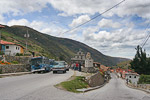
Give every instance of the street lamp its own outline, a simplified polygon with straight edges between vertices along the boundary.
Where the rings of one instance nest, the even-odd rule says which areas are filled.
[[[24,34],[24,36],[26,39],[26,53],[27,51],[27,43],[29,36],[28,29],[26,34]]]

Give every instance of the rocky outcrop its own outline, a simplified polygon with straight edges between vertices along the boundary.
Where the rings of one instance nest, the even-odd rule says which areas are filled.
[[[89,77],[87,77],[87,83],[88,83],[90,87],[94,87],[99,86],[104,84],[104,77],[99,73],[101,72],[97,72],[97,73]]]

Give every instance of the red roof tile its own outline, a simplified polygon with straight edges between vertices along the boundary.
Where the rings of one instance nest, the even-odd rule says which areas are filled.
[[[17,45],[22,47],[23,49],[24,47],[22,45],[14,43],[1,40],[0,43],[0,44],[7,45]]]
[[[103,65],[102,65],[99,67],[105,71],[109,70],[107,69],[109,68]]]
[[[14,43],[1,40],[0,43],[1,44],[5,45],[10,44],[11,45],[16,43]]]
[[[5,26],[0,25],[0,28],[4,28]]]

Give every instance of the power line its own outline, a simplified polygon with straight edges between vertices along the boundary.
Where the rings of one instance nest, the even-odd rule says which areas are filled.
[[[144,39],[141,45],[142,48],[146,40],[149,35],[149,33],[146,37],[146,39]],[[150,20],[149,23],[148,23],[144,32],[144,34],[147,30],[150,24]]]
[[[147,36],[145,41],[141,47],[142,49],[150,37],[150,33],[149,32],[148,36]]]
[[[110,8],[106,10],[100,14],[99,14],[96,16],[85,22],[73,28],[72,28],[69,30],[59,34],[59,35],[56,36],[62,35],[60,34],[64,34],[76,29],[85,24],[93,20],[107,12],[112,9],[124,2],[126,0],[122,0],[122,1],[118,3]]]

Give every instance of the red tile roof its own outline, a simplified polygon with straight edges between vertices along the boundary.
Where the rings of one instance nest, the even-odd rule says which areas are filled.
[[[0,25],[0,28],[4,28],[5,26]]]
[[[14,43],[1,40],[0,43],[0,44],[7,45],[17,45],[22,47],[23,49],[24,47],[22,45]]]
[[[107,69],[109,68],[103,65],[102,65],[99,67],[105,71],[109,70]]]
[[[14,43],[1,40],[0,43],[1,44],[5,45],[9,44],[12,45],[16,43]]]

